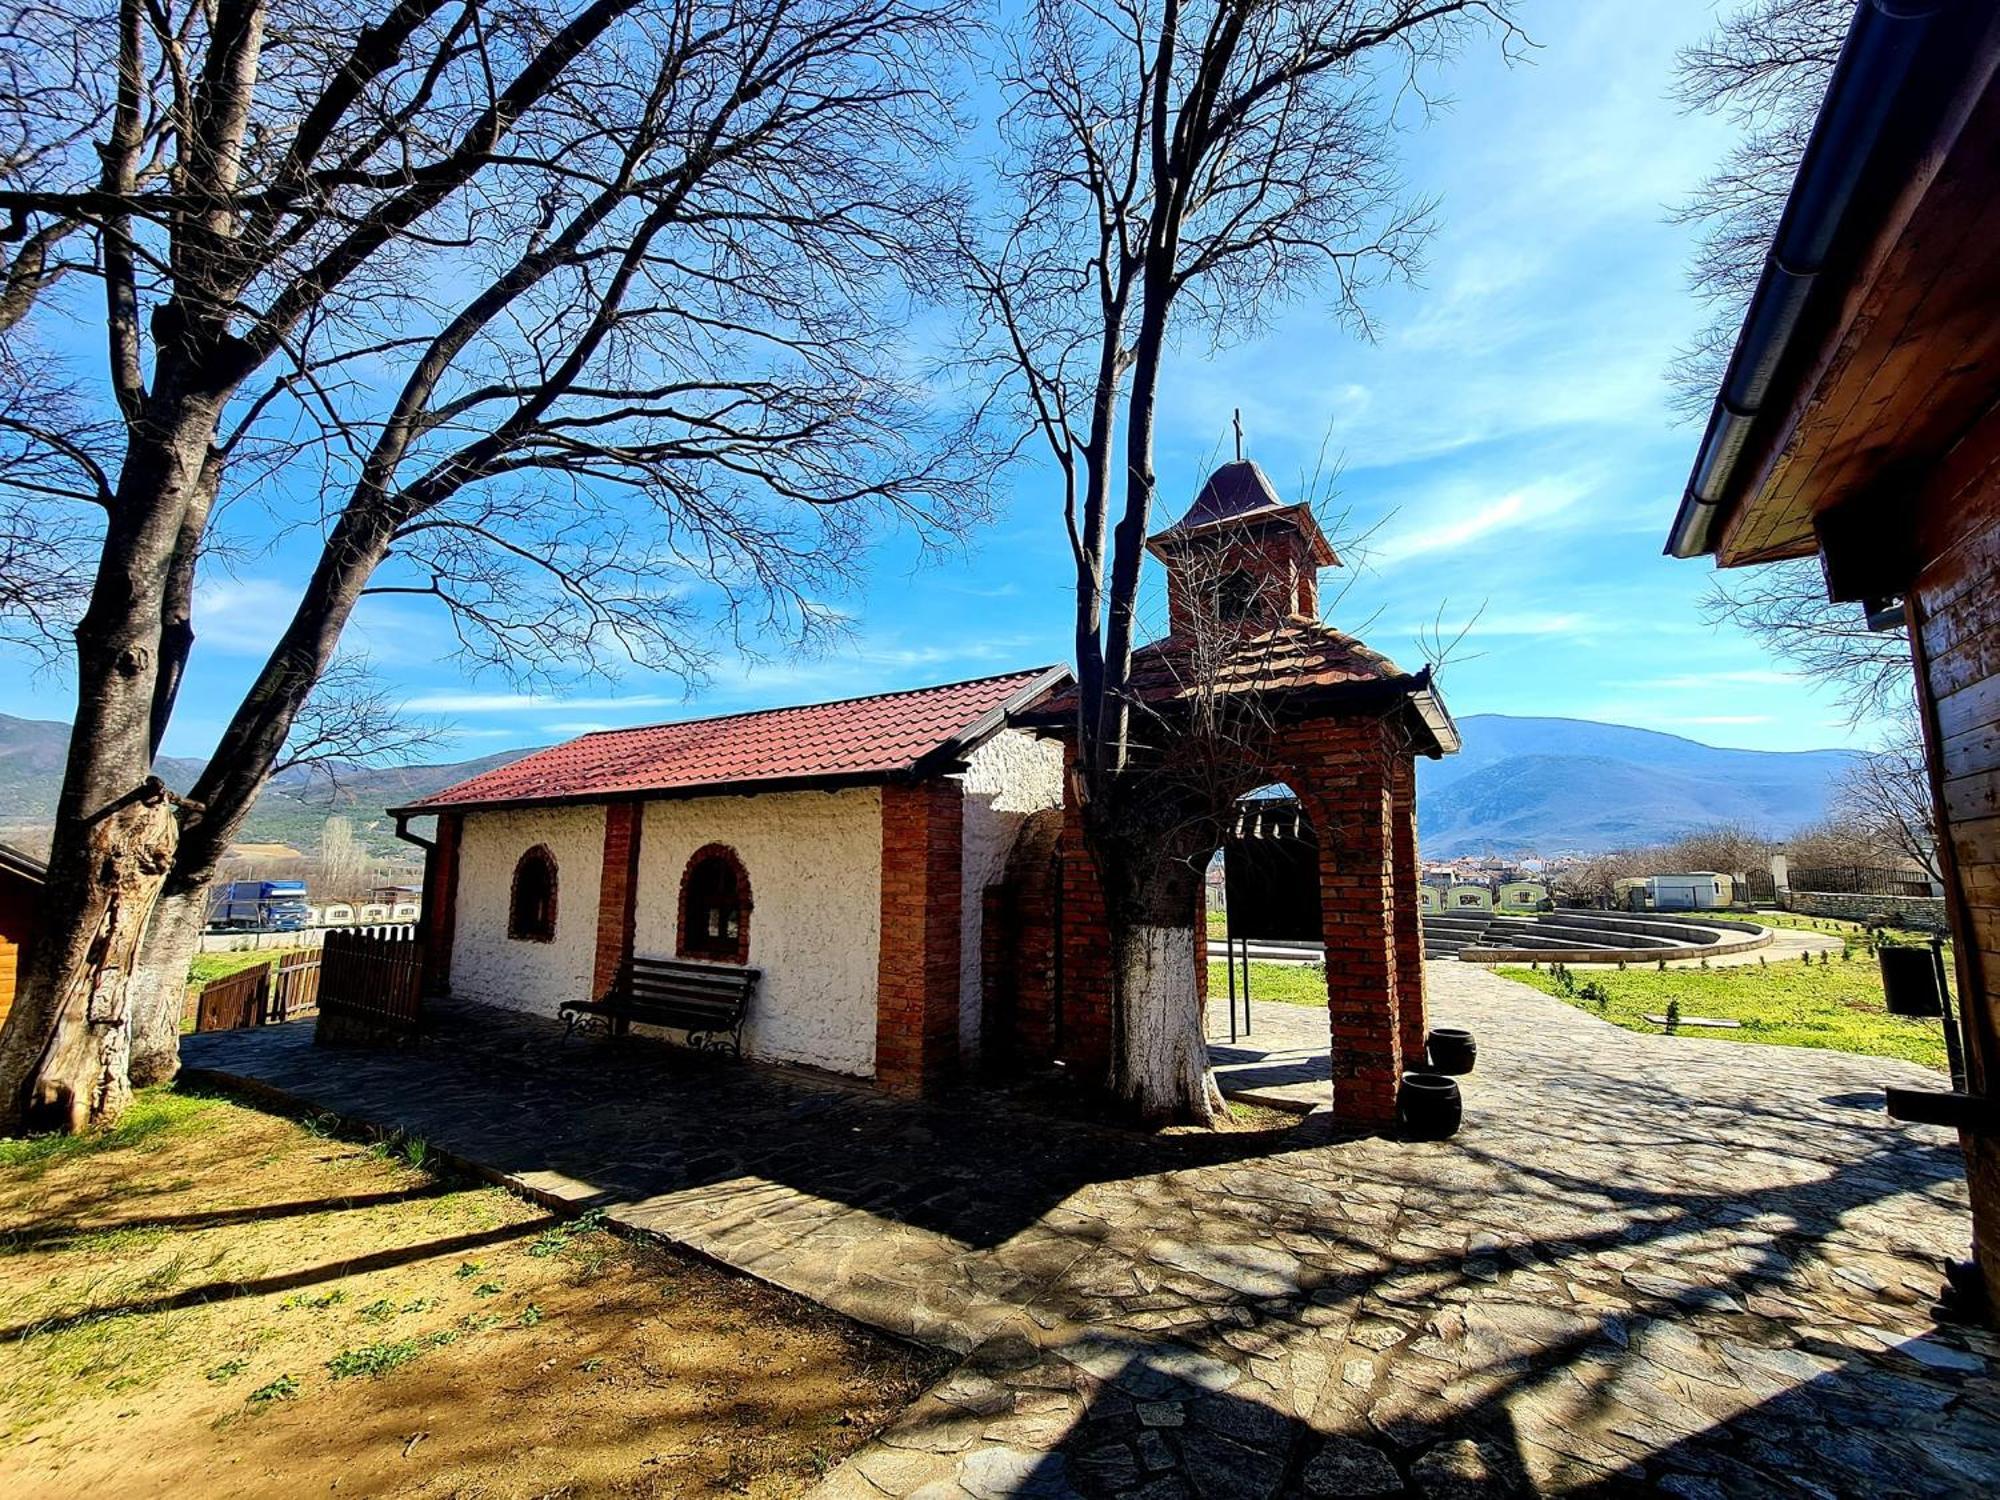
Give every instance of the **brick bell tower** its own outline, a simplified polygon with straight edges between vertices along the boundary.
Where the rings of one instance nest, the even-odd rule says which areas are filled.
[[[1285,504],[1256,462],[1239,458],[1212,473],[1188,511],[1177,522],[1148,539],[1147,548],[1167,568],[1169,635],[1187,637],[1202,626],[1217,624],[1251,634],[1318,621],[1318,570],[1342,564],[1305,503]]]

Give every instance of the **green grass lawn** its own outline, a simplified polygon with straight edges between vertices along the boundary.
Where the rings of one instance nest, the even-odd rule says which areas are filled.
[[[1629,1030],[1660,1034],[1661,1028],[1641,1019],[1646,1014],[1664,1014],[1670,1000],[1679,1000],[1682,1015],[1741,1021],[1742,1027],[1732,1030],[1688,1029],[1680,1035],[1741,1042],[1812,1047],[1913,1061],[1942,1071],[1947,1064],[1940,1021],[1890,1016],[1886,1011],[1879,968],[1858,946],[1848,961],[1834,954],[1826,964],[1787,961],[1707,969],[1581,969],[1574,971],[1578,986],[1595,981],[1611,997],[1603,1008],[1563,994],[1550,970],[1505,966],[1494,972],[1534,987]],[[1260,963],[1250,965],[1253,999],[1321,1008],[1327,1004],[1324,976],[1319,966]],[[1227,996],[1228,977],[1223,963],[1210,962],[1209,991],[1212,1000]]]
[[[188,984],[201,985],[261,965],[273,965],[284,953],[299,950],[262,950],[256,951],[218,952],[197,954],[191,962],[188,977]]]
[[[1264,962],[1252,962],[1250,980],[1253,1000],[1323,1007],[1328,1003],[1324,974],[1320,965],[1293,965]],[[1212,960],[1209,967],[1209,993],[1211,1000],[1227,998],[1229,979],[1224,961]],[[1238,984],[1241,984],[1241,964],[1238,968]]]
[[[1629,1030],[1659,1034],[1661,1028],[1642,1019],[1645,1014],[1665,1014],[1669,1001],[1679,1001],[1681,1015],[1741,1021],[1739,1030],[1687,1029],[1680,1035],[1741,1042],[1811,1047],[1913,1061],[1942,1071],[1947,1064],[1940,1020],[1895,1017],[1886,1012],[1879,967],[1858,948],[1850,960],[1833,955],[1827,964],[1790,961],[1712,968],[1606,970],[1599,968],[1574,971],[1577,988],[1595,982],[1610,998],[1601,1006],[1564,993],[1560,981],[1550,970],[1511,966],[1496,969],[1499,974],[1534,987]]]

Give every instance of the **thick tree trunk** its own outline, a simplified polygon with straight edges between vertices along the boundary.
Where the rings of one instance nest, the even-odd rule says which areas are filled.
[[[189,967],[199,948],[208,902],[206,881],[190,890],[177,875],[170,880],[155,907],[131,978],[128,1000],[131,1023],[130,1081],[135,1088],[170,1082],[179,1068],[179,1041]]]
[[[171,862],[178,829],[165,789],[151,778],[152,729],[164,595],[185,505],[199,483],[214,426],[216,404],[205,395],[153,407],[153,419],[129,441],[88,607],[76,631],[78,699],[33,947],[14,1006],[0,1032],[0,1132],[29,1122],[112,1123],[124,1103],[128,1013],[126,989],[138,944]],[[106,1029],[116,1026],[118,1088],[93,1092],[75,1087],[82,1051],[111,1046]],[[162,837],[167,862],[155,864]],[[53,1102],[67,1095],[72,1102],[55,1111]]]
[[[1193,925],[1169,926],[1135,923],[1114,932],[1115,975],[1123,1021],[1114,1071],[1114,1093],[1134,1106],[1148,1123],[1211,1123],[1226,1107],[1209,1065],[1196,965],[1200,960]]]
[[[72,918],[54,931],[39,933],[22,1001],[37,1014],[10,1016],[6,1041],[40,1040],[9,1103],[21,1127],[76,1132],[115,1123],[128,1101],[128,982],[148,920],[178,844],[178,826],[169,793],[156,778],[148,778],[139,792],[84,826],[87,879],[49,896],[66,901]]]

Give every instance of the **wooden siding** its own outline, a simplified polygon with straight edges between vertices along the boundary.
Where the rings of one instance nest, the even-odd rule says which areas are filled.
[[[1968,1045],[1969,1090],[1990,1099],[2000,1092],[2000,1018],[1992,989],[2000,972],[2000,416],[1988,415],[1931,478],[1915,515],[1924,565],[1912,593],[1911,612],[1934,782],[1939,796],[1940,833],[1948,842],[1948,874],[1956,887],[1951,915],[1957,943],[1957,980]],[[2000,1137],[1969,1132],[1965,1137],[1977,1245],[1987,1285],[2000,1306]]]
[[[2000,138],[2000,87],[1992,82],[2000,57],[2000,11],[1967,6],[1963,44],[1974,60],[1951,99],[1936,99],[1938,133],[1897,178],[1895,200],[1883,206],[1872,242],[1847,269],[1845,298],[1816,328],[1818,355],[1796,383],[1788,410],[1771,412],[1742,469],[1748,485],[1722,536],[1718,561],[1725,567],[1814,554],[1813,515],[1835,502],[1868,490],[1893,463],[1908,465],[1941,456],[1982,411],[2000,368],[2000,276],[1994,275],[1994,246],[2000,243],[2000,196],[1992,192],[1991,141]]]
[[[38,883],[5,869],[0,869],[0,1023],[4,1021],[13,1003],[21,959],[31,927],[40,890]]]

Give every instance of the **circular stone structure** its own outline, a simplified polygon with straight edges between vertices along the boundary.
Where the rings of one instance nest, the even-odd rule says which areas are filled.
[[[1749,921],[1697,913],[1623,913],[1557,909],[1524,918],[1470,912],[1426,915],[1423,920],[1426,958],[1454,958],[1473,963],[1516,963],[1536,961],[1583,963],[1678,961],[1731,955],[1771,945],[1773,930]]]

